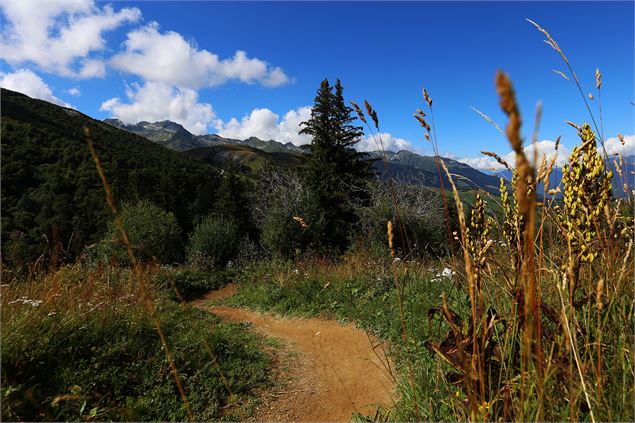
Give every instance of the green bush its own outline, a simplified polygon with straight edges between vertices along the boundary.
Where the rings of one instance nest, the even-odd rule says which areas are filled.
[[[325,232],[324,218],[318,210],[315,197],[309,191],[304,180],[295,172],[278,170],[263,173],[256,191],[258,196],[254,200],[255,219],[261,234],[261,241],[264,248],[272,255],[288,258],[317,247]]]
[[[162,272],[157,276],[156,283],[162,289],[170,293],[170,297],[174,300],[179,300],[174,290],[175,286],[183,300],[190,300],[199,297],[208,292],[219,288],[226,284],[230,276],[229,271],[222,271],[204,272],[186,268],[184,269],[168,269]]]
[[[187,258],[189,263],[204,269],[216,267],[224,267],[238,255],[240,242],[241,240],[239,226],[231,219],[212,215],[207,217],[198,225],[190,236],[189,243],[187,247]]]
[[[306,251],[315,240],[314,222],[306,228],[302,227],[300,223],[294,219],[294,213],[287,212],[281,208],[273,207],[263,224],[261,238],[264,248],[272,254],[284,257],[292,257],[298,253]]]
[[[182,261],[183,255],[183,245],[181,237],[181,230],[173,213],[167,212],[150,202],[145,200],[135,204],[125,204],[121,211],[121,217],[125,229],[132,244],[136,258],[141,261],[156,261],[166,264]],[[112,221],[109,225],[109,230],[105,241],[106,249],[122,263],[129,263],[127,250],[116,224]],[[100,248],[102,252],[98,255],[103,256],[104,249]]]
[[[424,187],[403,185],[391,187],[384,183],[378,183],[373,187],[370,207],[361,207],[357,210],[361,217],[361,233],[370,251],[381,251],[388,254],[387,221],[391,219],[394,229],[394,245],[400,257],[421,257],[425,255],[431,255],[435,256],[446,252],[448,247],[448,231],[444,212],[444,208],[441,194]],[[450,219],[451,230],[457,227],[456,209],[452,202],[448,202],[448,212]],[[397,220],[391,191],[393,191],[399,207],[400,225]]]

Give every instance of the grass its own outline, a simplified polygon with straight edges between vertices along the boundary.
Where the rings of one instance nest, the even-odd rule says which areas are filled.
[[[2,421],[119,420],[129,421],[168,420],[187,420],[187,412],[178,393],[155,327],[146,307],[141,302],[130,270],[117,268],[88,269],[72,265],[28,281],[12,280],[2,286]],[[244,418],[232,406],[250,398],[254,390],[267,385],[270,359],[263,351],[263,341],[236,324],[222,323],[212,314],[171,301],[162,290],[157,290],[155,311],[172,354],[195,419],[201,421]],[[155,278],[167,270],[146,269],[145,276]]]
[[[456,292],[453,287],[456,277],[448,267],[444,274],[445,267],[438,261],[431,259],[429,263],[415,262],[402,262],[395,266],[389,258],[372,258],[358,252],[347,256],[344,260],[336,262],[314,259],[299,262],[272,260],[252,264],[237,275],[236,280],[240,285],[239,293],[223,301],[227,305],[240,306],[287,316],[318,317],[354,322],[369,333],[390,341],[390,351],[384,351],[395,359],[400,399],[393,410],[383,410],[382,417],[402,421],[418,420],[412,400],[412,386],[406,382],[407,364],[412,361],[418,398],[425,398],[426,404],[435,403],[434,407],[426,406],[420,415],[423,420],[444,420],[451,417],[451,404],[446,400],[457,391],[430,377],[443,369],[424,345],[425,340],[439,333],[438,324],[428,325],[428,310],[439,302],[443,293]],[[404,344],[393,271],[396,266],[399,285],[403,287],[404,311],[407,330],[411,335]],[[459,310],[467,310],[468,304],[465,298],[453,296],[450,305]]]

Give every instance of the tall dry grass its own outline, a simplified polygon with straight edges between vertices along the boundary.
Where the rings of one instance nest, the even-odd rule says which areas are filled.
[[[597,147],[603,148],[603,134],[600,139],[588,124],[572,125],[581,139],[564,167],[561,185],[550,191],[548,182],[556,160],[530,161],[525,155],[521,130],[522,119],[510,77],[499,71],[495,81],[501,107],[508,117],[505,134],[516,157],[512,182],[513,201],[501,179],[501,205],[504,211],[501,240],[488,239],[488,226],[483,203],[477,198],[469,223],[464,216],[458,192],[452,181],[452,188],[459,213],[466,290],[471,306],[471,314],[466,320],[444,303],[430,312],[446,322],[447,332],[442,342],[428,341],[428,348],[444,359],[451,369],[445,377],[447,383],[456,385],[466,398],[456,393],[457,419],[498,421],[559,420],[615,421],[633,419],[634,340],[633,331],[633,213],[623,205],[631,205],[633,193],[622,187],[626,197],[616,194],[611,180],[614,176],[604,149],[604,159]],[[578,79],[558,44],[543,28],[531,21],[548,39],[548,44],[561,55],[580,91]],[[545,197],[539,203],[536,196],[536,183],[545,184]],[[601,90],[601,74],[596,70],[596,89]],[[594,125],[598,129],[588,103],[583,95]],[[508,167],[499,157],[492,153],[486,153]],[[547,197],[547,191],[561,196]],[[443,165],[448,178],[453,178]]]

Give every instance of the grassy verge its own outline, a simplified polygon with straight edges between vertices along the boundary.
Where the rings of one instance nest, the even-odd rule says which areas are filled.
[[[452,418],[452,403],[446,399],[456,391],[444,383],[442,374],[446,366],[438,362],[424,346],[424,341],[432,337],[439,337],[439,323],[428,324],[428,310],[440,303],[442,295],[446,293],[449,305],[458,310],[468,310],[469,302],[454,286],[454,276],[450,269],[444,270],[438,261],[433,265],[406,262],[393,265],[388,261],[350,256],[339,264],[311,261],[297,263],[280,261],[261,262],[250,266],[236,277],[241,286],[238,294],[224,301],[228,304],[286,315],[312,317],[318,316],[345,321],[354,321],[358,326],[379,337],[390,341],[390,354],[396,363],[399,401],[392,411],[385,410],[383,417],[401,421],[412,420],[442,420]],[[406,337],[401,323],[398,291],[395,287],[395,276],[399,286],[403,287],[402,298]]]
[[[179,395],[154,324],[155,318],[159,320],[180,376],[195,418],[201,421],[228,418],[235,420],[241,416],[227,415],[231,405],[244,402],[255,388],[268,384],[269,357],[262,351],[262,341],[236,324],[222,323],[211,314],[176,303],[158,292],[153,317],[143,305],[129,270],[113,268],[90,270],[75,266],[61,269],[30,281],[13,281],[2,288],[2,420],[89,421],[122,420],[126,421],[169,420],[187,420],[187,414]],[[159,279],[155,271],[147,270],[146,277]]]

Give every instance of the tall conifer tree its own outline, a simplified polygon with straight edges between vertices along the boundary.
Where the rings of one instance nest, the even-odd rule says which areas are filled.
[[[307,159],[303,168],[308,187],[312,190],[318,204],[322,221],[318,226],[324,229],[320,237],[325,245],[341,251],[346,247],[351,230],[357,221],[357,217],[352,205],[365,202],[368,198],[367,184],[371,176],[371,161],[366,158],[367,154],[356,151],[354,147],[361,139],[363,132],[361,127],[354,124],[353,109],[346,105],[343,95],[343,88],[339,79],[333,88],[326,79],[321,84],[316,96],[310,119],[300,125],[304,126],[300,133],[312,135],[312,143],[306,147],[308,151]]]

